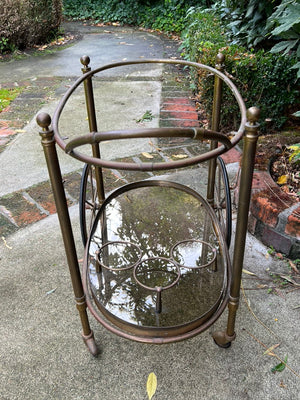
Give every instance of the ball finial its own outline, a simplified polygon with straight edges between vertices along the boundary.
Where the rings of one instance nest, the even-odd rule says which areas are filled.
[[[49,114],[44,112],[42,112],[37,115],[36,120],[39,126],[45,130],[47,130],[51,123],[51,118]]]
[[[85,55],[81,57],[80,60],[81,64],[85,66],[86,67],[89,65],[90,61],[90,57],[86,55]]]
[[[224,54],[220,53],[218,53],[216,57],[216,60],[217,64],[223,64],[225,60],[225,58]]]
[[[247,111],[247,118],[250,124],[253,125],[258,122],[260,115],[260,109],[256,107],[250,107]]]

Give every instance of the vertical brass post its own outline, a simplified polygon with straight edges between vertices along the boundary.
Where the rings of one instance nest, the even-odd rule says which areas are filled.
[[[84,81],[84,86],[86,103],[88,119],[90,132],[97,132],[97,124],[95,108],[93,88],[92,79],[89,75]],[[97,187],[97,192],[99,203],[101,204],[105,198],[104,184],[102,170],[100,167],[95,167],[95,176]],[[88,66],[90,62],[90,58],[87,56],[82,56],[80,59],[81,64],[83,65],[82,72],[85,73],[91,71],[91,68]],[[100,158],[100,151],[99,144],[92,144],[92,153],[94,158]]]
[[[81,320],[83,330],[82,335],[83,339],[91,353],[95,356],[99,353],[94,338],[89,322],[86,308],[86,304],[76,250],[65,194],[55,143],[53,131],[50,129],[51,119],[48,113],[40,113],[37,117],[37,123],[42,129],[40,132],[41,140],[47,165],[57,211],[68,263],[76,304]]]
[[[240,178],[239,193],[238,209],[234,248],[233,263],[232,282],[230,292],[228,319],[226,332],[216,332],[213,336],[217,344],[222,347],[229,347],[231,341],[235,339],[235,323],[236,313],[239,305],[240,289],[243,264],[246,240],[248,221],[248,216],[251,197],[251,191],[255,160],[255,155],[258,136],[258,130],[259,126],[258,121],[260,113],[259,109],[255,107],[251,107],[247,112],[247,122],[245,126],[245,130],[242,161]]]
[[[221,105],[222,95],[223,82],[216,74],[214,77],[214,84],[213,105],[212,114],[211,129],[215,131],[219,131]],[[215,204],[214,197],[216,166],[216,159],[212,158],[209,162],[208,174],[207,195],[207,200],[210,205],[214,208]],[[216,58],[216,63],[215,68],[220,71],[223,71],[225,58],[223,54],[219,53]],[[209,237],[211,228],[207,219],[204,226],[204,236],[203,234],[204,241],[209,241]],[[203,264],[207,258],[207,249],[202,250],[202,258]],[[218,141],[211,141],[210,148],[213,151],[218,145]],[[217,264],[215,262],[212,270],[216,272],[217,270]]]
[[[214,88],[213,103],[212,116],[211,129],[215,131],[219,131],[220,119],[220,114],[222,97],[223,81],[219,77],[215,75]],[[208,182],[207,191],[207,199],[210,205],[213,206],[214,200],[215,173],[216,169],[216,158],[209,160]],[[223,54],[219,53],[216,58],[216,63],[215,68],[221,72],[224,68],[224,64],[225,58]],[[214,150],[218,145],[217,141],[211,141],[211,150]]]

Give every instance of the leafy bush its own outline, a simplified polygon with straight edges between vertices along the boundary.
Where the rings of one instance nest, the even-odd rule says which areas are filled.
[[[217,0],[212,7],[218,14],[223,24],[226,28],[231,43],[245,46],[248,48],[254,47],[255,48],[262,47],[266,49],[271,49],[271,52],[276,53],[292,54],[298,58],[298,63],[292,67],[298,70],[298,79],[300,76],[300,5],[299,0],[254,0],[246,1],[224,0]]]
[[[64,13],[67,18],[82,20],[83,19],[91,19],[97,22],[113,22],[117,21],[122,23],[133,24],[139,24],[139,14],[145,7],[142,3],[132,0],[119,1],[117,0],[105,0],[101,1],[97,0],[64,0]]]
[[[264,42],[269,31],[266,25],[266,21],[273,13],[275,7],[282,2],[279,0],[254,0],[246,1],[224,0],[217,0],[212,8],[217,12],[220,17],[222,22],[224,25],[233,44],[240,44],[248,47],[257,46],[260,42]]]
[[[273,54],[264,50],[260,50],[254,53],[242,46],[235,44],[228,45],[226,34],[216,14],[200,8],[191,8],[187,17],[187,29],[183,37],[183,45],[185,58],[205,64],[215,66],[217,53],[221,51],[225,56],[225,71],[235,83],[245,101],[247,107],[258,106],[261,110],[262,123],[260,127],[263,131],[267,129],[280,129],[286,121],[290,106],[298,100],[298,93],[295,88],[296,72],[293,68],[298,60],[292,57],[288,57],[281,54]],[[234,106],[232,95],[229,90],[224,90],[222,116],[221,123],[227,124],[231,117],[236,122],[238,115],[238,109]],[[207,76],[202,76],[198,84],[201,89],[201,99],[206,109],[210,110],[213,88],[213,81]]]
[[[60,25],[62,16],[62,0],[6,0],[0,2],[0,52],[11,50],[16,47],[23,48],[44,42],[57,31]]]
[[[272,47],[271,52],[275,53],[282,52],[287,55],[291,53],[291,51],[295,51],[299,61],[300,59],[300,3],[295,0],[288,1],[283,1],[276,9],[272,15],[268,18],[267,25],[268,29],[274,28],[271,32],[272,37],[280,40],[277,44]],[[300,60],[293,68],[298,69],[297,76],[300,79]]]
[[[187,9],[194,4],[205,4],[211,2],[192,0],[165,0],[161,1],[139,0],[125,0],[121,1],[115,0],[84,0],[64,0],[64,13],[67,18],[78,19],[91,19],[97,22],[119,22],[123,24],[140,25],[150,28],[160,30],[167,32],[181,32],[185,27],[184,22]]]

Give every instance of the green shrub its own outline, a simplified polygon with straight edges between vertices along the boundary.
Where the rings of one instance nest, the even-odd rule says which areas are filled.
[[[97,22],[118,22],[124,24],[143,26],[149,28],[160,30],[167,32],[180,32],[184,29],[185,17],[187,9],[194,4],[206,4],[206,0],[165,0],[161,1],[141,0],[125,0],[121,1],[115,0],[64,0],[64,13],[67,18],[78,19],[91,19]]]
[[[298,58],[298,63],[292,67],[297,70],[298,78],[300,78],[300,5],[299,0],[254,0],[246,1],[224,0],[217,0],[212,8],[218,13],[222,23],[226,28],[231,43],[238,44],[251,48],[251,47],[269,49],[274,53],[282,53],[286,55],[291,55]]]
[[[183,37],[183,45],[185,58],[205,64],[215,66],[217,53],[222,52],[225,56],[225,68],[226,72],[237,86],[247,106],[258,106],[261,110],[261,131],[280,129],[287,120],[290,106],[298,100],[298,93],[295,88],[296,76],[296,70],[291,68],[298,62],[295,58],[260,50],[255,53],[239,45],[227,45],[228,41],[226,34],[216,14],[197,8],[191,8],[187,17],[188,28]],[[234,106],[233,97],[229,90],[224,90],[221,122],[225,127],[230,119],[233,123],[238,120],[238,109]],[[206,109],[210,110],[213,82],[209,76],[202,76],[198,84],[200,88],[201,99]]]
[[[0,52],[11,50],[16,47],[23,48],[47,41],[58,29],[60,25],[62,16],[62,0],[6,0],[0,2]]]
[[[91,19],[97,22],[118,22],[126,24],[139,24],[140,14],[142,14],[145,7],[143,3],[132,0],[119,1],[117,0],[105,0],[101,1],[97,0],[63,0],[64,8],[65,17],[79,20],[86,19]]]
[[[267,28],[272,30],[271,35],[275,40],[276,38],[280,41],[272,47],[271,52],[276,53],[282,52],[283,54],[288,55],[292,52],[296,53],[298,59],[298,63],[293,68],[297,69],[297,77],[300,78],[300,4],[298,0],[285,0],[277,7],[274,12],[269,18],[267,22]]]
[[[250,46],[256,46],[262,42],[266,42],[268,32],[270,31],[267,27],[267,20],[272,14],[276,6],[281,3],[281,0],[253,0],[247,1],[225,0],[217,0],[213,6],[213,8],[218,14],[227,31],[232,43],[239,44],[249,47]]]

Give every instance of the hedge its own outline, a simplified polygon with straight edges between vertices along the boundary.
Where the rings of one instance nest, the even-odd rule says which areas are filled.
[[[16,48],[20,49],[37,44],[40,44],[45,42],[58,31],[62,17],[62,0],[6,0],[0,2],[0,53],[12,50]]]

